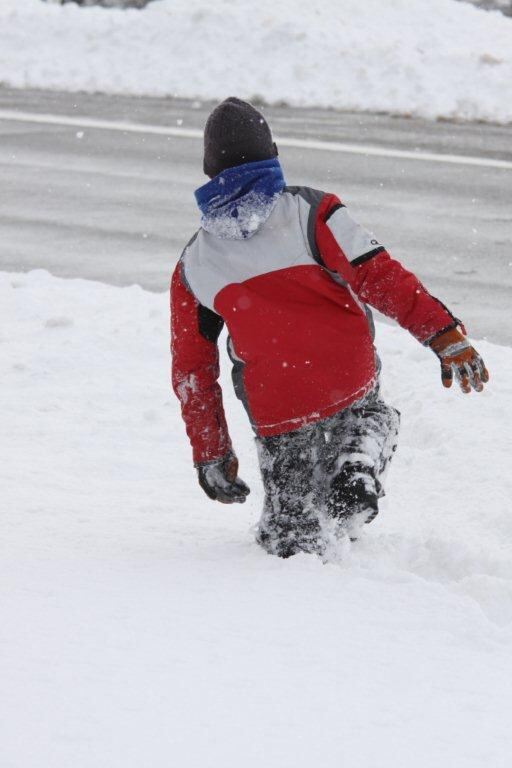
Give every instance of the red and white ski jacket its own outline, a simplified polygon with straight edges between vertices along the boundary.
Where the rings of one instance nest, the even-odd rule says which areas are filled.
[[[335,196],[304,187],[285,187],[265,222],[247,239],[225,239],[202,228],[188,245],[173,274],[171,287],[172,385],[181,403],[182,413],[196,463],[222,458],[231,447],[218,380],[219,366],[217,339],[225,322],[229,333],[228,348],[233,364],[233,380],[236,393],[243,401],[257,436],[269,436],[286,432],[329,416],[359,400],[375,386],[377,373],[371,316],[366,303],[392,318],[423,343],[458,322],[438,300],[430,295],[415,276],[390,257],[384,247],[350,217],[345,206]]]

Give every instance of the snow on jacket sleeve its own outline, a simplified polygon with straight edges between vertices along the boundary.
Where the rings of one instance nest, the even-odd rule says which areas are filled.
[[[193,451],[193,459],[196,464],[221,458],[232,448],[224,412],[221,389],[218,383],[219,371],[219,360],[217,340],[223,326],[223,321],[217,314],[199,304],[185,282],[180,261],[173,274],[171,284],[171,339],[172,361],[172,386],[181,404],[181,410]]]
[[[396,321],[422,343],[426,343],[437,334],[460,323],[440,301],[429,294],[418,278],[390,256],[374,237],[350,217],[345,206],[333,195],[325,195],[317,211],[316,228],[316,240],[325,268],[337,273],[350,287],[361,301],[370,305]]]

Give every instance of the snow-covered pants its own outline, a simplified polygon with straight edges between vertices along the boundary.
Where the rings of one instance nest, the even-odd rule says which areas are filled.
[[[330,417],[294,431],[267,438],[257,438],[258,453],[265,493],[264,509],[258,526],[257,541],[270,553],[286,557],[300,551],[322,553],[330,536],[357,535],[358,526],[374,518],[378,510],[377,499],[384,495],[383,482],[386,471],[397,444],[400,416],[397,410],[385,404],[376,389],[363,399]]]

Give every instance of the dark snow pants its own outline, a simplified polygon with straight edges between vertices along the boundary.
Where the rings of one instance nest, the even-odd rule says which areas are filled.
[[[383,482],[388,465],[396,448],[400,416],[397,410],[385,404],[376,389],[360,401],[332,416],[292,432],[267,438],[257,438],[258,453],[265,493],[264,509],[258,526],[257,541],[270,553],[286,557],[301,551],[323,554],[330,537],[348,536],[355,538],[361,525],[372,520],[378,512],[378,498],[384,495]]]

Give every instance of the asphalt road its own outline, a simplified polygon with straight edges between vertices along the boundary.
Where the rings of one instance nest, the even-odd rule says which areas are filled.
[[[196,129],[203,126],[211,105],[177,100],[8,90],[0,88],[0,269],[16,271],[43,268],[63,277],[84,277],[121,285],[137,283],[151,290],[165,290],[173,264],[199,224],[192,191],[203,182],[200,139],[1,119],[2,110],[117,121]],[[306,184],[338,193],[353,212],[399,260],[416,272],[431,290],[465,321],[472,336],[512,345],[512,169],[349,153],[284,146],[280,154],[288,184]],[[486,125],[439,123],[377,115],[282,108],[265,109],[276,134],[286,137],[373,145],[386,151],[394,149],[512,161],[512,128]]]

